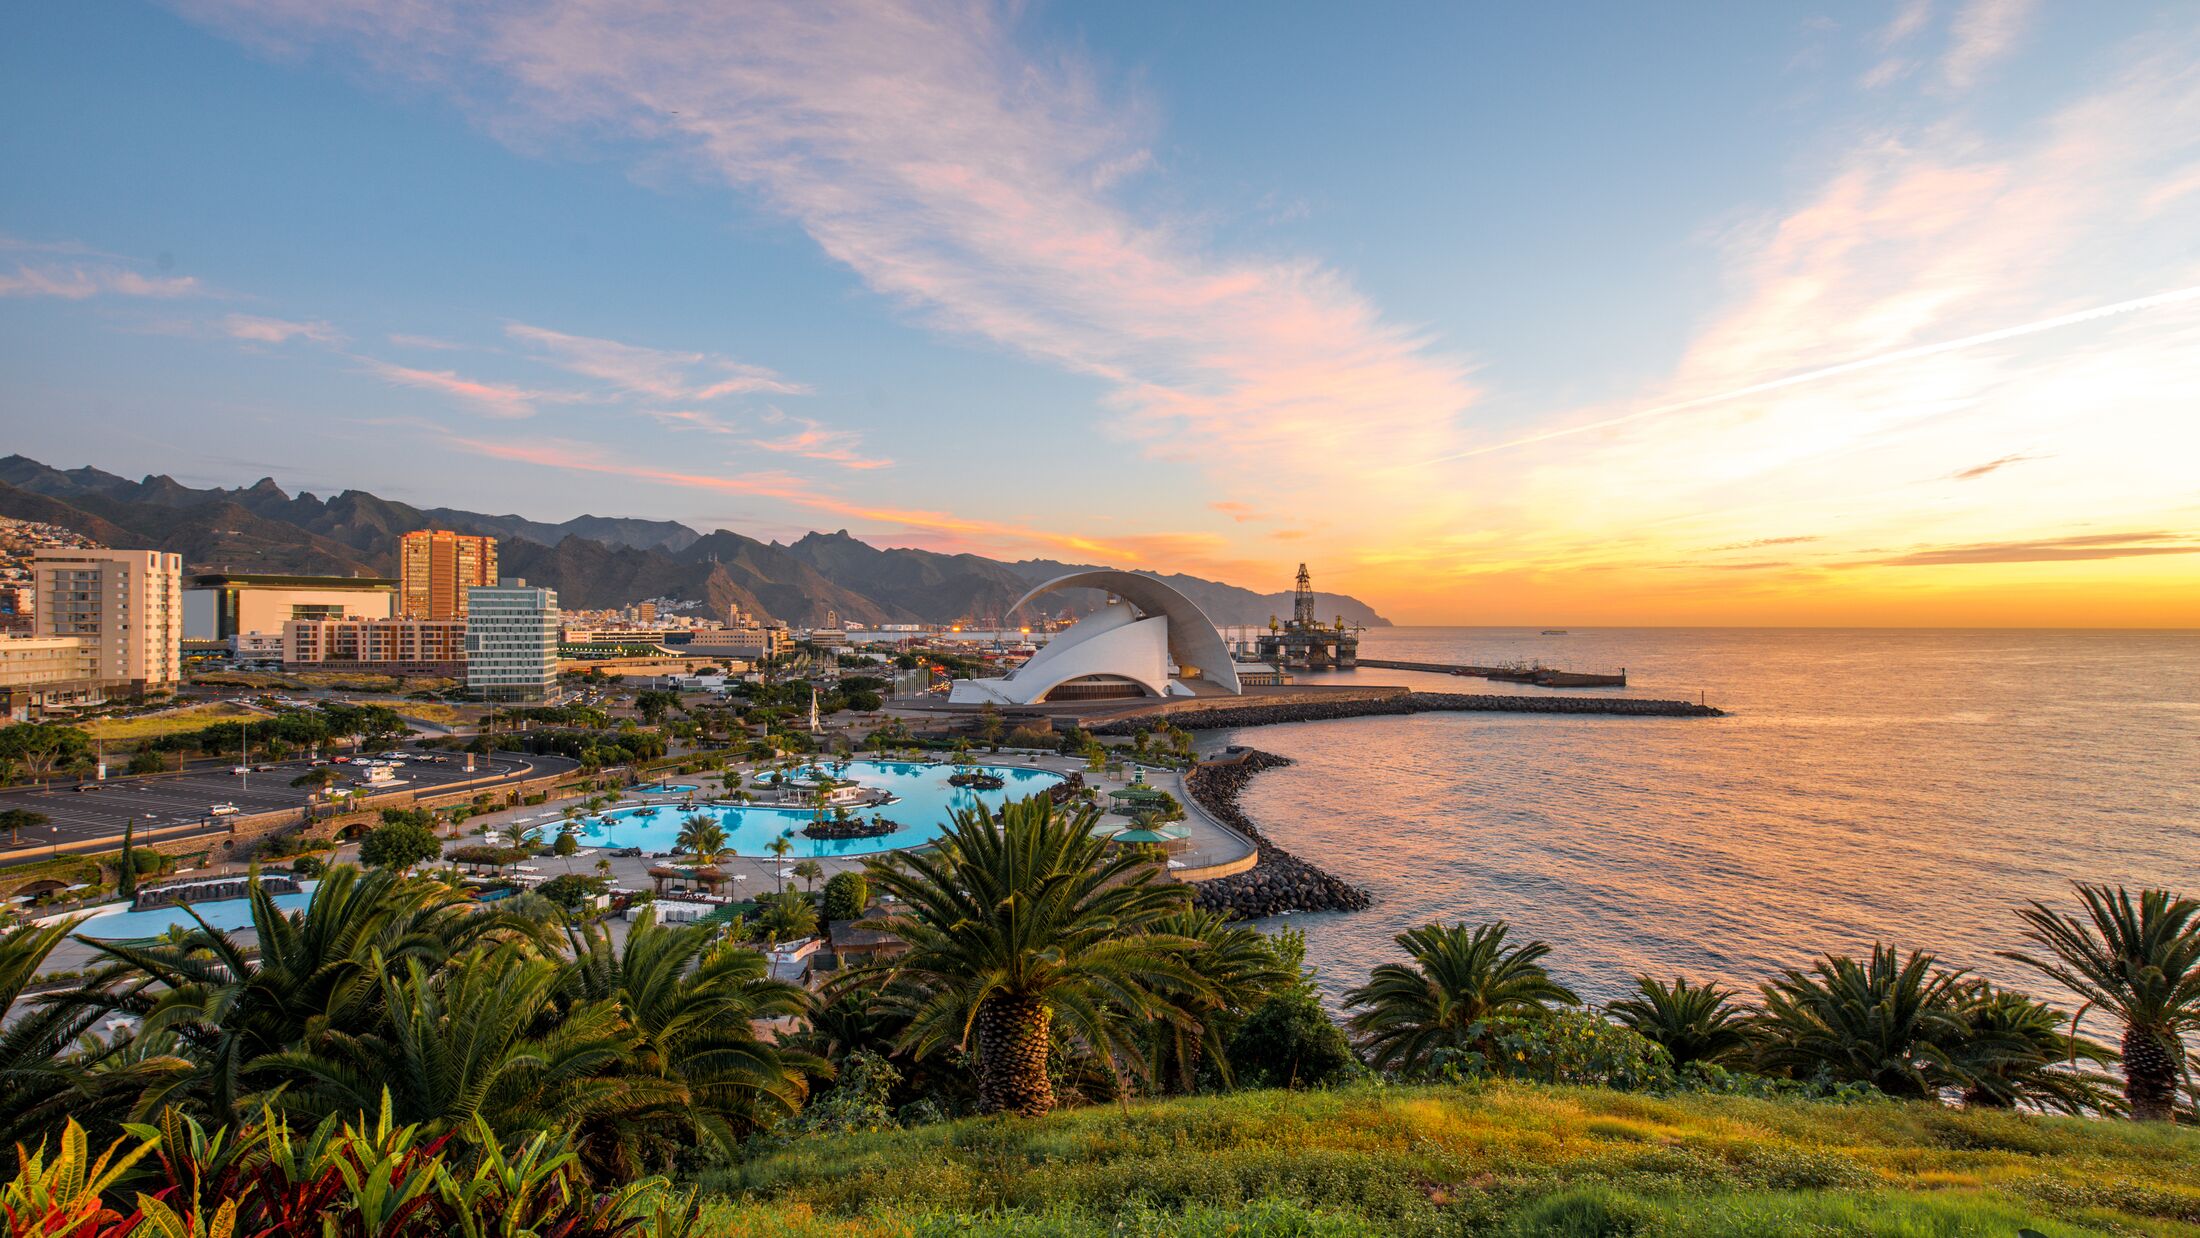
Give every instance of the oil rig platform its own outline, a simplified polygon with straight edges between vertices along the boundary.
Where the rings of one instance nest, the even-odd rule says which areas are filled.
[[[1297,573],[1293,617],[1285,623],[1272,616],[1266,632],[1259,634],[1253,645],[1256,659],[1280,670],[1347,670],[1357,668],[1360,626],[1348,625],[1340,614],[1333,624],[1323,624],[1315,614],[1315,598],[1307,565],[1302,562]]]

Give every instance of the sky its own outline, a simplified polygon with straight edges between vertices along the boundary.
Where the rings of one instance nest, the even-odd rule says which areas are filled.
[[[2200,36],[2193,6],[1925,0],[1834,5],[1072,4],[434,0],[105,0],[0,11],[0,445],[51,464],[232,486],[256,480],[557,520],[584,513],[665,518],[777,540],[842,527],[876,544],[1184,571],[1277,591],[1306,560],[1318,581],[1405,623],[2200,627]]]

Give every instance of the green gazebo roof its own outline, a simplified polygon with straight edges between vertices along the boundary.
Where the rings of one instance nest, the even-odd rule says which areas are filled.
[[[1114,836],[1114,842],[1136,844],[1156,844],[1183,840],[1188,837],[1188,829],[1180,825],[1165,825],[1157,828],[1135,828],[1122,831]]]

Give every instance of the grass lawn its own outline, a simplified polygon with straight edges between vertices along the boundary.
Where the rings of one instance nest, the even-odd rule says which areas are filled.
[[[86,722],[82,727],[94,740],[105,742],[134,741],[199,730],[216,723],[240,717],[260,717],[254,711],[225,702],[183,707],[161,713],[136,717],[103,719]]]
[[[1525,1234],[1588,1235],[1957,1235],[2200,1234],[2200,1129],[1947,1110],[1914,1103],[1836,1104],[1697,1096],[1658,1098],[1598,1090],[1496,1085],[1481,1087],[1359,1087],[1328,1093],[1262,1092],[1061,1112],[1041,1121],[976,1120],[799,1142],[706,1181],[717,1194],[697,1232],[718,1235],[1194,1235]]]

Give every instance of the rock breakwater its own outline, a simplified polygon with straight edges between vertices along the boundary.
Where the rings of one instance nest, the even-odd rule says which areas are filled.
[[[1305,698],[1267,702],[1258,697],[1242,698],[1232,704],[1111,720],[1091,728],[1096,733],[1114,735],[1132,734],[1161,722],[1187,730],[1251,727],[1284,723],[1432,712],[1494,712],[1647,717],[1721,717],[1725,711],[1686,701],[1637,698],[1568,697],[1414,691],[1384,695],[1358,695],[1337,699]]]
[[[1235,917],[1255,918],[1290,911],[1359,911],[1372,905],[1369,893],[1330,874],[1271,842],[1240,808],[1237,797],[1255,773],[1292,763],[1286,758],[1258,750],[1245,750],[1241,759],[1197,766],[1185,779],[1186,792],[1211,816],[1254,842],[1257,855],[1255,866],[1247,872],[1195,884],[1194,905]]]

